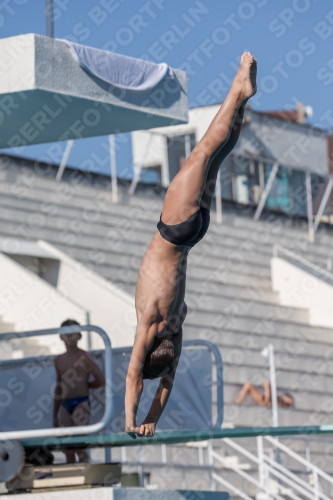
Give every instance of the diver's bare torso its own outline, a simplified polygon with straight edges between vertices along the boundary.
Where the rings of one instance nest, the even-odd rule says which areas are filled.
[[[187,258],[189,247],[180,247],[170,243],[161,237],[160,233],[156,232],[149,245],[143,259],[139,272],[136,290],[135,299],[137,317],[138,325],[143,316],[146,322],[149,317],[149,322],[155,331],[156,337],[168,337],[178,333],[185,319],[187,308],[184,301],[185,293],[186,270]]]

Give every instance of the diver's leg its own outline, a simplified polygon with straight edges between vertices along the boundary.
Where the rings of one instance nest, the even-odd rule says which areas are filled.
[[[223,161],[231,152],[237,143],[241,131],[246,103],[245,100],[239,108],[233,124],[231,132],[228,140],[212,157],[207,173],[205,184],[200,202],[200,206],[210,209],[212,201],[214,197],[217,177],[221,165]]]
[[[193,150],[183,166],[171,183],[166,194],[162,214],[163,222],[170,225],[182,222],[198,210],[205,187],[212,156],[218,150],[227,143],[240,107],[255,91],[256,63],[252,55],[248,52],[243,54],[239,69],[228,94],[226,98],[205,134]]]

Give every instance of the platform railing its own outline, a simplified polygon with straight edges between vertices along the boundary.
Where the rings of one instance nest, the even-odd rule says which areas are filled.
[[[214,441],[214,445],[226,446],[235,452],[235,456],[225,455],[213,448],[213,439],[198,443],[197,462],[173,458],[168,460],[171,453],[169,446],[162,444],[160,450],[156,447],[156,454],[150,451],[149,458],[145,459],[142,446],[138,446],[137,460],[128,460],[126,448],[121,447],[121,460],[123,465],[137,467],[141,485],[144,486],[144,475],[147,470],[164,467],[178,469],[181,475],[182,488],[187,489],[186,472],[196,469],[209,474],[210,488],[214,492],[217,483],[221,484],[231,492],[245,500],[253,500],[253,498],[226,479],[224,474],[221,470],[221,464],[224,471],[228,470],[233,472],[248,483],[260,494],[260,498],[279,500],[289,499],[294,500],[330,500],[331,497],[323,493],[323,486],[333,491],[333,477],[322,470],[311,462],[289,448],[280,441],[269,436],[258,436],[256,446],[257,454],[252,453],[232,439],[226,438],[221,441]],[[288,468],[281,463],[286,456],[301,465],[302,469],[296,470]],[[247,473],[243,466],[233,459],[241,457],[250,463],[244,464],[252,471]],[[279,462],[272,457],[276,455],[270,452],[274,449],[279,449]],[[157,454],[161,455],[162,461],[155,460]],[[304,474],[308,480],[303,479]]]
[[[41,337],[39,336],[79,333],[83,331],[92,332],[96,332],[103,339],[105,346],[105,379],[106,383],[105,388],[105,407],[104,414],[101,420],[95,424],[71,427],[64,427],[8,431],[0,432],[0,441],[9,440],[14,440],[63,437],[69,437],[96,433],[102,431],[110,422],[113,410],[112,377],[112,349],[110,339],[104,330],[97,326],[91,325],[73,325],[60,328],[21,332],[15,332],[5,333],[0,336],[0,341],[10,340],[16,338],[19,334],[20,338]]]
[[[280,253],[288,260],[292,262],[296,262],[300,265],[310,270],[311,274],[319,275],[323,280],[333,282],[333,273],[325,269],[324,269],[308,260],[296,253],[278,244],[273,244],[273,256],[278,258]]]
[[[237,443],[230,439],[225,439],[224,443],[228,445],[254,463],[258,468],[259,482],[243,471],[231,466],[233,470],[266,493],[275,498],[279,498],[279,493],[284,496],[299,500],[306,498],[318,500],[329,500],[329,497],[322,492],[319,480],[320,479],[329,483],[333,486],[333,478],[316,466],[296,453],[278,440],[270,437],[257,436],[257,456],[251,453]],[[278,449],[292,459],[305,467],[304,472],[309,479],[313,479],[313,484],[305,481],[289,469],[284,466],[265,452],[264,443],[269,443],[276,449]],[[226,465],[228,463],[227,459],[214,451],[213,457]],[[273,493],[271,485],[273,481],[274,488],[278,493]]]

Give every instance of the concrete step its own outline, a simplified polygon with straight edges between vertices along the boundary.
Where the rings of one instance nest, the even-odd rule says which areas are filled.
[[[56,239],[61,243],[77,244],[84,248],[91,249],[98,249],[108,255],[111,251],[113,259],[118,258],[118,254],[138,255],[140,261],[154,232],[131,230],[119,240],[119,235],[115,235],[113,228],[106,232],[105,228],[82,222],[75,224],[70,219],[64,218],[29,214],[26,210],[6,209],[1,210],[2,232],[14,236],[18,236],[24,231],[29,239],[40,238],[50,241]],[[189,265],[199,265],[204,268],[211,268],[218,271],[224,262],[230,271],[241,270],[246,273],[270,275],[270,261],[258,255],[254,256],[237,255],[226,248],[222,247],[218,249],[218,255],[214,256],[210,253],[200,253],[199,248],[190,253]],[[129,254],[129,247],[132,243],[136,244]],[[209,236],[205,244],[209,245]]]
[[[320,226],[316,234],[316,245],[309,242],[307,233],[308,229],[308,224],[306,220],[297,220],[290,218],[281,218],[274,216],[267,220],[263,219],[259,221],[255,221],[252,217],[245,216],[235,216],[229,223],[238,228],[249,231],[253,230],[256,231],[259,223],[262,228],[263,228],[271,234],[282,235],[292,243],[294,240],[296,235],[297,239],[297,243],[300,251],[306,251],[307,247],[313,248],[316,253],[323,254],[320,247],[331,244],[333,237],[332,227],[328,226]]]
[[[277,373],[277,386],[283,388],[287,388],[288,392],[294,393],[300,390],[305,391],[316,391],[320,394],[330,393],[333,380],[333,376],[325,373],[320,374],[312,373],[303,373],[289,369]],[[254,366],[245,363],[237,366],[228,364],[224,361],[223,375],[224,383],[243,385],[244,382],[249,381],[256,383],[262,383],[267,377],[267,365],[261,370]]]
[[[204,295],[200,295],[186,294],[186,302],[188,306],[188,317],[193,319],[202,314],[210,314],[207,318],[207,324],[216,319],[216,315],[229,317],[242,316],[250,317],[260,319],[266,317],[272,318],[272,320],[282,320],[292,322],[308,324],[308,311],[304,309],[298,309],[277,305],[273,305],[266,303],[252,300],[236,299],[221,296],[215,297]]]
[[[311,341],[284,338],[281,336],[275,336],[274,341],[273,340],[276,359],[276,364],[279,369],[292,365],[295,359],[307,359],[315,361],[319,359],[322,364],[329,364],[333,350],[332,344],[315,342]],[[219,347],[224,356],[229,356],[230,351],[234,357],[250,356],[253,351],[261,352],[269,343],[272,343],[272,338],[263,334],[252,334],[250,338],[247,333],[225,330],[222,332],[217,331],[215,344]],[[191,331],[193,335],[197,335],[192,326]],[[186,331],[185,333],[186,338],[188,338]]]
[[[144,244],[149,239],[151,232],[156,230],[156,223],[159,216],[159,211],[156,215],[145,212],[141,214],[133,211],[132,206],[128,211],[128,206],[108,205],[104,213],[98,208],[98,215],[95,208],[87,206],[87,201],[78,197],[68,200],[57,200],[57,203],[51,208],[50,202],[44,191],[40,193],[40,201],[35,201],[36,191],[30,188],[27,194],[30,198],[14,198],[8,195],[8,192],[3,185],[0,189],[1,196],[0,199],[0,206],[5,211],[11,208],[22,211],[26,214],[30,212],[42,213],[45,218],[51,211],[53,218],[56,214],[58,221],[62,218],[69,220],[73,227],[76,219],[76,224],[80,224],[84,223],[84,229],[87,234],[92,227],[94,233],[100,229],[102,235],[105,236],[105,227],[112,227],[114,231],[114,239],[121,244],[124,237],[136,231],[148,231],[149,235],[144,240]],[[210,254],[217,256],[228,248],[239,250],[239,241],[226,235],[223,239],[223,245],[210,246]],[[265,262],[268,266],[271,254],[270,248],[268,252],[264,250],[264,256]],[[89,218],[98,218],[98,225],[94,224],[89,224]],[[250,256],[256,257],[257,252],[250,252]],[[119,212],[119,208],[121,208],[120,214],[113,213],[116,208]],[[244,251],[249,251],[245,244]],[[76,203],[77,207],[73,207]]]
[[[131,243],[136,244],[135,253],[142,255],[151,236],[155,230],[155,221],[150,223],[148,232],[146,222],[145,232],[142,223],[132,216],[131,221],[127,220],[114,218],[105,214],[104,219],[110,218],[108,226],[99,219],[99,224],[91,224],[86,221],[82,220],[82,209],[79,209],[80,217],[75,221],[67,216],[71,214],[64,214],[65,219],[61,219],[59,212],[56,219],[57,231],[62,230],[60,238],[69,242],[86,233],[91,234],[100,232],[108,246],[119,251],[123,248],[129,248],[126,239],[130,238]],[[259,262],[269,268],[271,252],[270,246],[269,251],[265,256],[262,248],[254,248],[247,238],[241,245],[237,239],[225,236],[221,246],[217,245],[214,237],[209,232],[204,243],[209,246],[209,259],[215,254],[228,259],[228,266],[239,265],[244,261],[255,265]],[[33,227],[27,218],[33,219],[41,221],[43,219],[44,231],[49,225],[54,226],[54,216],[49,223],[50,217],[44,213],[41,217],[39,205],[38,214],[30,214],[27,207],[4,209],[1,217],[10,221],[15,220],[19,223],[28,223],[31,237],[50,238],[49,232],[43,232],[39,226],[37,231],[32,231]],[[207,255],[201,253],[204,249],[202,242],[190,255],[190,262],[207,261]],[[324,268],[326,266],[327,252],[320,262],[315,257],[311,259]],[[81,244],[91,245],[91,237],[90,242],[84,239]],[[57,207],[57,211],[61,210],[66,213],[65,207]],[[110,228],[105,238],[105,227]],[[16,204],[22,204],[22,199],[18,199]],[[135,228],[133,228],[133,219],[135,222]],[[50,210],[49,204],[46,210]],[[305,257],[309,258],[308,252]],[[257,267],[254,271],[259,272]],[[68,211],[73,210],[68,207]]]
[[[307,443],[309,444],[310,456],[324,453],[328,451],[329,447],[333,445],[333,439],[329,436],[306,435],[306,436],[299,435],[299,436],[278,437],[280,442],[301,456],[306,460],[306,453]],[[257,438],[233,438],[233,441],[246,449],[255,455],[257,455]],[[214,441],[213,445],[218,453],[228,450],[229,448],[223,439]],[[270,443],[264,439],[264,448],[266,452],[270,449]],[[311,457],[310,461],[317,463]]]
[[[287,341],[296,339],[302,342],[308,342],[333,344],[333,334],[332,329],[321,328],[299,323],[293,323],[286,319],[274,319],[271,317],[266,317],[254,319],[249,316],[241,317],[240,316],[223,314],[211,315],[203,312],[194,316],[188,315],[184,327],[185,338],[189,339],[194,338],[203,338],[218,343],[223,336],[223,331],[234,331],[240,333],[244,333],[248,335],[248,341],[245,345],[249,348],[256,345],[257,337],[251,340],[253,335],[263,335],[265,341],[269,339],[271,341],[277,338],[281,338]]]
[[[138,271],[145,249],[142,248],[142,255],[136,255],[131,252],[130,245],[127,245],[127,253],[119,253],[118,250],[113,251],[108,248],[108,243],[96,237],[90,236],[84,236],[65,231],[60,231],[56,227],[50,228],[22,224],[16,225],[9,221],[1,221],[0,236],[4,238],[14,238],[22,239],[25,235],[27,240],[44,239],[88,266],[98,263],[99,267],[95,270],[111,281],[123,281],[123,268],[126,269],[126,279],[136,280]],[[189,276],[206,279],[210,281],[217,278],[223,282],[232,280],[237,284],[241,284],[243,274],[245,284],[262,286],[267,289],[269,287],[270,271],[258,265],[245,263],[231,267],[230,260],[223,257],[217,259],[208,258],[201,260],[200,267],[194,267],[198,264],[190,260],[188,272]]]
[[[286,359],[286,355],[277,351],[275,353],[275,363],[277,372],[292,370],[301,373],[333,375],[333,363],[331,363],[329,359],[323,359],[319,357],[310,356],[310,354],[301,356],[291,355],[287,361]],[[228,348],[220,347],[220,351],[222,355],[224,366],[240,366],[244,364],[261,369],[268,369],[268,360],[262,356],[260,350],[247,349]]]
[[[279,385],[278,392],[291,392],[295,400],[295,405],[293,409],[311,412],[315,408],[324,413],[329,413],[333,416],[333,412],[327,405],[327,399],[330,398],[330,392],[326,393],[319,393],[314,390],[304,391],[300,390],[296,392],[291,391],[290,387],[283,387]],[[224,383],[224,402],[225,406],[230,405],[235,405],[235,401],[243,385],[240,384]],[[247,406],[257,406],[252,400],[249,395],[240,407],[240,411],[246,412]],[[256,387],[263,393],[263,387],[258,380]],[[300,377],[302,374],[300,371]],[[267,374],[268,376],[268,369]]]
[[[105,221],[107,216],[114,216],[119,220],[131,220],[132,224],[134,220],[153,222],[157,223],[162,207],[162,199],[155,207],[155,209],[148,205],[148,200],[144,200],[139,204],[133,205],[129,203],[112,204],[110,191],[96,187],[89,189],[83,186],[74,187],[65,182],[58,183],[54,182],[47,185],[47,188],[33,185],[16,184],[16,191],[12,191],[13,182],[9,182],[1,181],[0,193],[3,198],[3,202],[4,206],[13,204],[12,199],[18,200],[18,207],[36,211],[40,210],[45,213],[53,212],[55,216],[57,213],[62,214],[64,209],[68,208],[69,217],[89,220],[90,219],[96,220],[97,217]],[[17,192],[19,196],[15,196]]]
[[[224,422],[227,422],[236,426],[252,426],[259,427],[272,426],[272,415],[271,408],[252,406],[225,405],[224,410]],[[318,411],[303,411],[295,409],[292,410],[279,408],[279,426],[295,426],[318,425],[324,425],[332,423],[332,413],[326,413]]]
[[[89,219],[89,212],[92,211],[90,217],[98,218],[101,223],[109,218],[115,226],[121,226],[126,222],[126,218],[129,218],[133,227],[133,219],[139,225],[144,222],[137,219],[143,216],[145,220],[150,219],[149,227],[155,227],[160,211],[160,205],[157,206],[156,214],[151,214],[151,210],[148,211],[141,201],[139,207],[128,205],[114,205],[108,201],[108,194],[106,191],[106,195],[107,202],[103,200],[104,215],[101,211],[101,201],[96,199],[96,189],[93,190],[94,197],[91,198],[97,203],[95,207],[87,205],[87,194],[82,195],[81,188],[75,194],[76,198],[70,200],[70,204],[67,208],[68,214],[72,219],[77,216],[79,221],[82,221],[82,209],[84,209],[87,219]],[[258,248],[270,259],[273,240],[290,248],[295,248],[290,246],[290,239],[285,241],[281,239],[281,234],[275,234],[276,230],[273,224],[268,248],[263,247],[267,243],[263,237],[257,241],[254,241],[255,230],[249,231],[245,224],[240,230],[232,225],[217,226],[212,223],[214,238],[224,237],[221,244],[246,250],[250,253],[257,254]],[[295,249],[302,255],[305,251],[307,255],[313,251],[322,264],[326,264],[327,256],[327,249],[320,249],[318,254],[318,248],[308,245],[305,241]],[[45,210],[50,210],[50,198],[46,196],[45,189],[36,190],[30,187],[29,192],[29,196],[35,199],[40,193],[41,201],[48,202],[47,207],[45,204]],[[60,215],[67,209],[63,206],[66,199],[61,190],[58,190],[55,206],[56,211]],[[77,203],[80,212],[74,214],[73,204]],[[53,196],[54,196],[54,182],[48,185]],[[41,205],[38,207],[36,202],[32,202],[36,211],[40,212]],[[4,197],[8,192],[7,186],[2,186]],[[119,214],[120,219],[116,217],[112,221],[112,212]],[[24,204],[24,200],[18,199],[17,205]],[[265,229],[266,234],[271,227],[266,224]],[[292,241],[295,241],[295,232],[292,233]],[[105,190],[101,190],[100,193],[105,195]],[[243,223],[248,221],[248,219],[243,218]],[[133,214],[133,209],[138,210]],[[253,228],[258,228],[258,224]],[[59,184],[55,183],[58,188]],[[299,233],[304,236],[303,232]],[[241,239],[242,243],[238,240]]]
[[[276,304],[277,294],[271,290],[271,282],[269,278],[263,276],[262,278],[240,273],[227,271],[223,272],[221,271],[216,278],[214,276],[210,281],[212,290],[213,289],[225,286],[237,287],[237,289],[241,289],[245,288],[246,292],[241,293],[247,293],[252,297],[252,291],[259,294],[263,299]],[[132,276],[133,272],[130,277],[127,277],[126,281],[118,281],[119,285],[124,286],[128,292],[134,294],[137,278],[137,276]],[[193,289],[197,286],[203,286],[203,282],[195,277],[195,271],[193,277],[190,276],[190,269],[188,269],[187,278],[187,290]],[[109,266],[103,271],[105,276],[108,276],[108,279],[113,280],[119,269],[115,267]]]
[[[14,324],[5,322],[0,319],[0,333],[6,333],[10,332],[15,331],[14,326]]]
[[[197,294],[200,289],[200,294],[213,294],[217,297],[221,295],[232,298],[243,298],[246,300],[254,300],[274,304],[278,304],[278,293],[267,290],[263,290],[252,285],[250,286],[231,285],[227,283],[223,284],[211,281],[203,283],[200,280],[188,278],[186,281],[186,295]],[[130,284],[126,283],[126,291],[134,296],[136,286],[136,282]]]

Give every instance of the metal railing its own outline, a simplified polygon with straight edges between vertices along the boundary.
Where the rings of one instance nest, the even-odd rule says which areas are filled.
[[[333,492],[333,477],[329,475],[311,462],[305,459],[278,440],[268,436],[267,437],[257,436],[258,450],[258,454],[260,461],[260,465],[262,469],[262,482],[267,481],[270,475],[276,477],[278,481],[276,484],[278,488],[283,488],[280,483],[284,482],[295,491],[304,497],[317,500],[330,500],[330,498],[322,492],[322,484],[324,481],[330,485]],[[268,455],[264,453],[264,440],[269,443],[295,461],[304,466],[304,473],[309,477],[309,482],[305,481],[292,472]],[[295,495],[290,494],[290,498],[295,498]]]
[[[230,158],[237,158],[244,159],[250,162],[256,161],[262,165],[271,165],[272,167],[268,176],[267,181],[263,180],[263,184],[261,187],[261,192],[254,216],[254,220],[259,220],[275,182],[280,167],[286,170],[290,173],[294,171],[301,172],[304,176],[304,183],[303,188],[305,193],[306,207],[306,215],[308,222],[308,234],[310,242],[314,242],[315,234],[322,219],[332,191],[333,185],[333,176],[328,173],[323,175],[311,171],[307,166],[294,165],[287,164],[280,160],[275,160],[257,155],[251,155],[241,151],[234,151]],[[314,209],[313,189],[312,185],[313,177],[321,179],[324,190],[320,198],[320,202],[315,214]],[[288,195],[288,203],[292,205],[292,197],[298,194],[296,192]],[[292,185],[289,179],[289,186],[293,186]],[[329,214],[332,215],[332,207]],[[303,187],[300,183],[298,187]],[[277,206],[275,209],[280,210]],[[280,209],[283,212],[282,206]]]
[[[206,347],[211,353],[214,356],[216,373],[216,406],[217,412],[215,422],[213,425],[214,428],[220,428],[222,424],[223,420],[223,397],[223,364],[221,355],[219,350],[217,346],[211,342],[203,339],[195,339],[191,340],[186,340],[182,342],[183,348],[190,347]],[[115,350],[120,350],[124,353],[128,353],[132,351],[132,346],[127,346],[129,347],[115,348]]]
[[[210,488],[213,492],[216,488],[216,483],[220,483],[231,492],[246,500],[253,500],[253,498],[226,479],[221,470],[221,464],[224,470],[232,471],[264,495],[268,499],[284,500],[288,497],[292,500],[330,500],[330,497],[323,492],[323,486],[333,489],[333,478],[310,461],[305,459],[278,440],[271,437],[257,436],[257,454],[252,453],[231,439],[227,438],[219,442],[220,445],[226,445],[235,452],[237,456],[224,455],[213,449],[213,441],[209,440],[198,445],[198,462],[193,462],[171,459],[167,460],[169,446],[161,445],[160,453],[162,460],[158,461],[154,460],[150,451],[149,459],[145,460],[142,446],[138,447],[137,454],[138,460],[128,460],[126,447],[121,447],[121,458],[122,464],[131,467],[137,467],[141,486],[144,486],[144,477],[146,470],[154,468],[174,468],[180,471],[183,490],[187,488],[186,472],[197,469],[209,473]],[[286,467],[281,464],[282,453],[298,463],[304,468],[296,472]],[[274,460],[270,452],[273,448],[279,450],[279,461]],[[238,464],[239,455],[246,458],[249,463],[245,464]],[[265,452],[265,441],[269,446],[269,452]],[[307,480],[301,478],[305,475]],[[246,472],[247,468],[252,472]],[[203,449],[207,450],[205,455]]]
[[[333,282],[333,274],[326,270],[320,267],[301,256],[290,250],[278,244],[273,244],[273,256],[278,258],[279,253],[284,255],[288,259],[291,261],[296,262],[302,266],[312,271],[312,273],[319,274],[323,279]]]
[[[257,456],[249,452],[232,440],[228,439],[224,440],[224,442],[253,462],[258,468],[258,474],[259,480],[255,479],[246,472],[238,470],[233,466],[232,469],[248,481],[253,484],[270,497],[280,499],[280,494],[295,500],[302,500],[306,498],[318,500],[329,500],[329,497],[323,493],[320,486],[319,479],[324,480],[333,486],[333,478],[316,466],[296,453],[278,440],[271,437],[257,436]],[[278,461],[274,459],[270,455],[265,453],[264,446],[265,440],[282,452],[305,467],[303,473],[307,475],[309,479],[313,479],[313,485],[305,481]],[[213,456],[226,465],[226,459],[213,451]]]
[[[99,327],[92,325],[73,325],[54,329],[19,332],[20,338],[29,338],[38,336],[76,333],[83,331],[92,332],[96,332],[103,339],[105,346],[105,379],[106,383],[105,400],[105,407],[104,414],[101,420],[95,424],[71,427],[65,427],[38,429],[8,431],[0,432],[0,440],[8,440],[15,439],[15,440],[51,437],[61,437],[97,433],[104,429],[110,421],[113,410],[113,395],[111,390],[112,384],[112,349],[110,339],[104,330]],[[0,341],[9,340],[18,336],[17,332],[1,333]],[[6,362],[0,362],[0,366]]]

